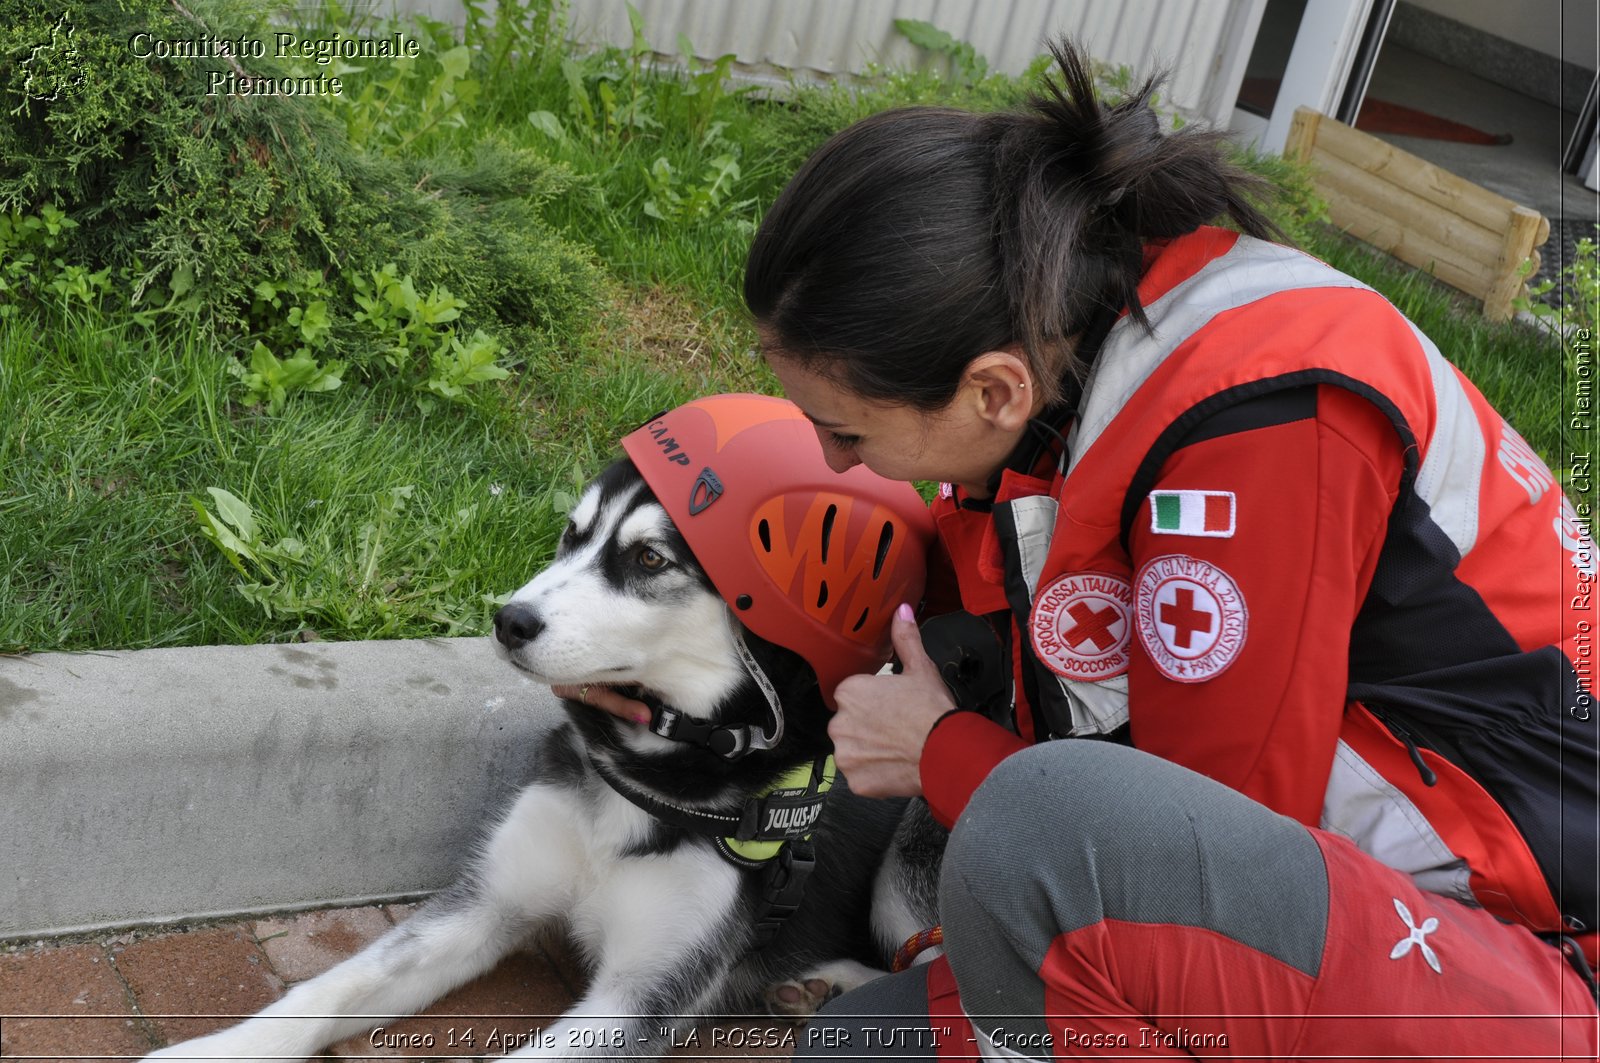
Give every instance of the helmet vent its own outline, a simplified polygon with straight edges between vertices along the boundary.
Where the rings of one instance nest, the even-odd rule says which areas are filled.
[[[764,518],[759,521],[757,529],[758,534],[762,547],[766,552],[770,553],[772,549],[771,534],[769,522]]]
[[[820,549],[821,553],[821,563],[826,564],[834,525],[838,512],[838,506],[830,503],[824,515],[821,531]]]
[[[819,609],[826,605],[829,595],[827,582],[825,580],[820,583],[817,605]]]
[[[878,579],[882,572],[894,539],[894,527],[892,522],[886,521],[883,526],[881,531],[872,574],[874,580]]]
[[[870,611],[870,607],[864,608],[860,616],[852,628],[852,632],[858,632],[862,629],[866,622]]]

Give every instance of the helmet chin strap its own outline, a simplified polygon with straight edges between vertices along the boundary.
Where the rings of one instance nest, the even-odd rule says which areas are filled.
[[[784,717],[775,688],[751,653],[746,643],[742,626],[736,626],[735,648],[742,665],[760,690],[766,700],[773,726],[771,735],[755,729],[750,729],[749,748],[753,750],[763,750],[775,748],[781,743],[784,732]]]
[[[771,733],[758,726],[724,726],[705,723],[647,696],[645,700],[653,712],[647,729],[661,737],[706,748],[730,760],[736,760],[753,751],[774,749],[781,743],[784,733],[784,718],[775,688],[745,643],[743,627],[735,623],[734,645],[739,662],[762,694],[767,704],[771,720]]]

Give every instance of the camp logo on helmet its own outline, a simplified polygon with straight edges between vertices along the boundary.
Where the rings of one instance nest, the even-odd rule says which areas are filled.
[[[681,451],[681,446],[670,434],[670,430],[662,420],[657,420],[648,425],[645,430],[662,450],[662,454],[667,460],[677,464],[686,466],[691,464],[688,454]]]
[[[707,508],[723,494],[723,484],[709,466],[702,469],[691,489],[688,512],[690,516],[696,516]]]

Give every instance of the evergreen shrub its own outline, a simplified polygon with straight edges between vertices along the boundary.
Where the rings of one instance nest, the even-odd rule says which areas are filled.
[[[62,270],[107,271],[106,299],[121,300],[141,324],[197,326],[224,349],[247,358],[256,341],[290,354],[290,313],[323,302],[329,348],[362,372],[380,374],[391,339],[359,325],[354,281],[392,264],[420,290],[446,289],[461,306],[462,339],[481,327],[509,345],[513,359],[530,357],[597,303],[602,277],[588,249],[561,236],[542,218],[540,206],[573,186],[571,173],[531,151],[488,136],[464,158],[385,154],[380,145],[356,147],[336,104],[326,97],[207,94],[215,74],[290,77],[331,73],[339,66],[273,58],[273,34],[285,28],[268,22],[262,7],[231,0],[70,0],[45,6],[29,0],[0,0],[0,283],[0,301],[46,303]],[[266,56],[157,57],[151,41],[267,41]],[[26,245],[28,219],[59,212],[74,223],[51,235],[48,256]],[[395,100],[394,117],[403,123],[407,102]]]

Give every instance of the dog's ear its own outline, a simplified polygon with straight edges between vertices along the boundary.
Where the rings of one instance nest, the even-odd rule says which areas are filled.
[[[632,484],[642,483],[643,478],[631,460],[625,457],[620,457],[608,464],[592,482],[601,486],[609,495],[632,490]],[[644,485],[644,490],[649,491],[648,485]],[[655,499],[652,492],[649,497]]]

